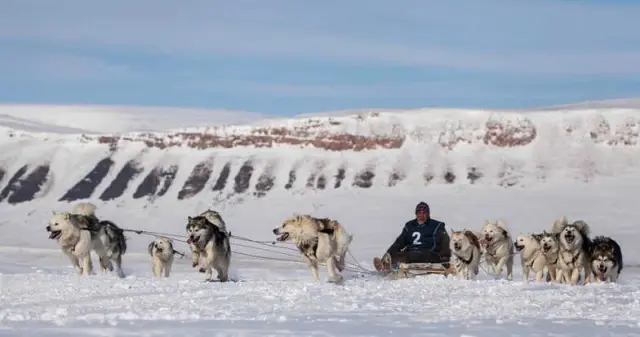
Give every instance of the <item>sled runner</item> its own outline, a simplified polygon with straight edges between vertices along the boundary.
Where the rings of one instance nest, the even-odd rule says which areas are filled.
[[[448,268],[439,263],[399,263],[396,268],[393,268],[387,264],[387,265],[379,258],[374,258],[374,265],[378,273],[382,276],[389,279],[404,279],[418,276],[431,275],[435,274],[447,276],[455,272],[452,264]]]

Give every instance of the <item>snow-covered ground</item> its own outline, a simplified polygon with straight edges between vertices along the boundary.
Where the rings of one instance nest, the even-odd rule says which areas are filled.
[[[406,221],[411,218],[414,205],[419,199],[431,203],[433,216],[446,222],[449,228],[480,229],[483,219],[505,218],[514,234],[549,228],[556,217],[565,214],[571,219],[582,218],[590,224],[594,235],[602,234],[614,237],[622,246],[626,264],[619,284],[575,286],[523,283],[518,262],[514,281],[496,280],[481,272],[481,280],[469,282],[442,278],[437,276],[395,281],[381,280],[365,273],[349,272],[344,285],[312,282],[309,270],[302,263],[264,260],[239,255],[245,253],[295,260],[299,259],[239,246],[251,243],[234,240],[233,276],[238,283],[202,283],[203,275],[191,268],[188,257],[177,260],[174,273],[170,279],[156,280],[151,277],[146,245],[151,238],[130,233],[130,250],[125,260],[127,279],[118,279],[113,275],[84,278],[75,275],[68,262],[47,237],[44,227],[51,208],[62,209],[63,205],[32,204],[2,209],[0,262],[1,284],[0,334],[37,334],[41,336],[209,335],[222,336],[384,336],[388,335],[437,336],[493,336],[500,335],[543,336],[595,336],[640,334],[640,273],[635,191],[640,187],[640,181],[610,181],[579,186],[556,186],[530,190],[477,187],[438,187],[416,191],[339,193],[299,198],[282,196],[252,201],[222,211],[233,234],[259,240],[273,240],[271,230],[294,211],[338,218],[356,236],[351,251],[365,268],[370,269],[372,256],[382,254]],[[186,216],[196,209],[166,205],[144,208],[133,205],[119,207],[110,204],[99,207],[99,216],[115,220],[123,227],[181,234]],[[179,250],[186,251],[186,247],[178,242]]]
[[[262,197],[217,206],[233,235],[260,241],[274,240],[271,230],[295,212],[338,219],[355,237],[351,250],[357,261],[349,259],[352,269],[344,274],[348,280],[342,285],[313,282],[310,272],[295,252],[233,239],[232,277],[239,282],[202,283],[204,276],[190,266],[190,256],[176,260],[170,279],[153,279],[146,247],[153,237],[128,233],[129,248],[125,258],[125,280],[112,275],[78,276],[44,229],[52,210],[70,209],[70,204],[57,202],[58,193],[15,205],[0,203],[0,335],[5,336],[323,336],[503,336],[640,336],[640,233],[637,228],[637,192],[640,188],[640,179],[633,164],[637,146],[623,151],[614,147],[592,153],[603,166],[606,159],[628,154],[626,175],[616,171],[587,183],[558,179],[520,188],[507,188],[491,185],[405,183],[389,189],[384,183],[367,189],[349,188],[300,193],[277,189]],[[583,219],[591,226],[592,234],[611,236],[621,244],[626,264],[618,284],[596,284],[576,286],[523,283],[518,257],[514,281],[496,280],[482,271],[479,281],[460,281],[436,276],[394,281],[382,280],[356,267],[372,270],[371,259],[382,254],[411,217],[416,203],[422,200],[430,203],[433,217],[446,222],[448,229],[480,229],[485,219],[505,219],[513,235],[549,229],[554,220],[564,214],[571,220]],[[123,228],[183,235],[186,217],[202,211],[211,204],[211,193],[180,201],[171,196],[153,201],[131,198],[130,193],[109,203],[98,200],[96,192],[90,200],[98,205],[98,217],[114,221]],[[6,115],[0,125],[10,120],[26,129],[25,119],[39,132],[72,133],[91,131],[91,123],[70,117],[49,120],[35,112],[31,115]],[[103,114],[105,127],[120,132],[130,131],[124,123],[107,125],[110,119]],[[187,119],[170,128],[202,125]],[[356,154],[345,152],[334,155],[359,160]],[[177,249],[187,253],[188,247],[177,241]],[[160,130],[164,125],[148,124],[149,129]],[[73,171],[73,162],[60,172]],[[387,152],[376,153],[383,160]],[[412,164],[411,155],[403,164]],[[489,155],[489,150],[475,155]],[[73,172],[80,177],[86,172]],[[559,152],[551,157],[564,156]]]

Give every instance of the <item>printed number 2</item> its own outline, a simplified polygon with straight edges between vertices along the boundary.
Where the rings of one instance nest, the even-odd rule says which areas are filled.
[[[421,237],[421,233],[419,232],[413,232],[412,234],[413,240],[413,244],[416,245],[420,245],[423,243],[420,241]]]

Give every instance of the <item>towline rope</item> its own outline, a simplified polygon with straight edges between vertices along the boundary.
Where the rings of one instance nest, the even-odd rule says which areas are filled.
[[[298,259],[289,259],[258,255],[240,252],[232,249],[232,253],[253,258],[267,260],[283,262],[288,262],[306,264],[304,261],[299,260],[299,250],[294,248],[276,245],[276,241],[257,240],[235,235],[229,233],[229,237],[236,240],[248,242],[269,248],[265,248],[257,247],[240,243],[235,243],[233,244],[242,247],[264,251],[272,253],[279,254]],[[121,229],[125,232],[131,232],[140,235],[146,235],[156,237],[164,237],[182,243],[188,244],[186,235],[159,232],[143,230],[127,229]],[[362,266],[355,257],[350,250],[346,251],[354,262],[352,263],[346,261],[344,270],[370,274],[377,273]],[[279,251],[275,249],[295,251],[296,254]],[[325,266],[325,262],[319,264]],[[184,257],[184,253],[180,254]]]

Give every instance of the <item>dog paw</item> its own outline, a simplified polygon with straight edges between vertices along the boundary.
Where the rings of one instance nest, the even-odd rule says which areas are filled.
[[[205,273],[206,272],[205,268],[199,268],[198,272],[199,271],[201,273]]]
[[[197,262],[193,262],[192,264],[192,268],[193,266],[194,268],[198,266],[199,263]]]
[[[327,280],[331,283],[342,283],[340,282],[344,281],[344,277],[340,275],[336,275],[336,276],[331,277]]]

